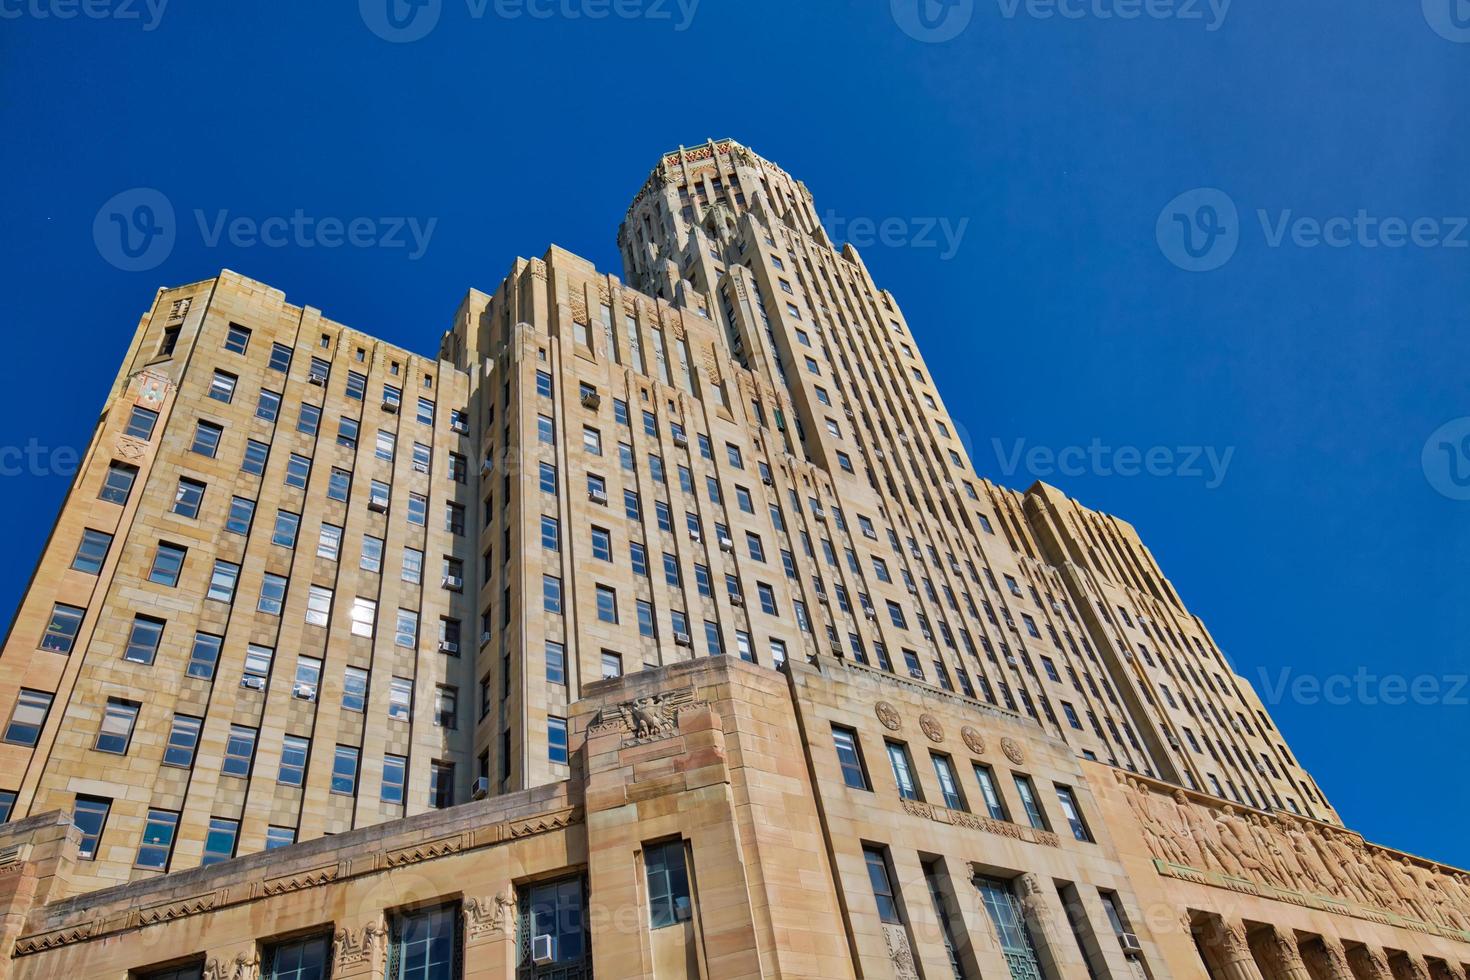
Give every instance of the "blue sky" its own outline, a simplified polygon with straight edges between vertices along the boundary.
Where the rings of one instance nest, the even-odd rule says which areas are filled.
[[[428,0],[397,36],[383,4],[194,4],[99,0],[102,17],[65,17],[67,0],[0,0],[0,127],[5,174],[0,245],[15,380],[0,389],[0,488],[14,559],[0,567],[0,606],[14,608],[69,481],[68,453],[85,444],[126,343],[155,286],[203,279],[224,266],[261,280],[349,325],[428,353],[466,287],[493,289],[516,256],[540,254],[552,241],[619,272],[614,234],[627,203],[663,150],[713,137],[736,137],[806,181],[829,220],[857,233],[892,218],[863,253],[877,281],[897,294],[983,475],[1019,487],[1039,476],[1137,526],[1190,606],[1268,700],[1291,744],[1350,823],[1373,839],[1467,867],[1465,744],[1470,717],[1464,591],[1470,557],[1468,332],[1470,7],[1464,0],[1264,3],[1153,0],[1152,14],[1123,20],[1117,0],[927,0],[928,30],[911,0],[838,3],[695,0]],[[110,212],[158,228],[171,208],[173,237],[133,260],[120,251]],[[297,214],[312,222],[303,246],[266,244],[226,230]],[[336,246],[326,219],[359,220],[357,243]],[[1129,450],[1154,451],[1152,471],[1127,476]],[[1344,677],[1329,699],[1290,683]],[[1419,685],[1401,705],[1392,675]],[[393,226],[416,219],[425,247]],[[1217,464],[1187,465],[1207,448]]]

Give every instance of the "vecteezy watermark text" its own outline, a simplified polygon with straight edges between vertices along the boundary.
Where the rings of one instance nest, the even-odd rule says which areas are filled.
[[[289,214],[261,216],[237,215],[226,209],[191,211],[202,244],[210,249],[225,243],[235,248],[378,248],[403,251],[410,262],[424,256],[439,219],[408,216],[313,216],[298,207]],[[100,208],[93,222],[94,243],[103,259],[123,271],[146,271],[156,268],[171,254],[181,230],[170,198],[154,188],[136,188],[116,194]]]
[[[1012,21],[1022,18],[1039,21],[1106,21],[1165,20],[1203,24],[1207,32],[1217,32],[1224,24],[1234,0],[994,0],[1002,20]],[[890,0],[890,12],[895,23],[907,35],[924,43],[943,43],[959,37],[970,25],[976,12],[976,0]]]
[[[1462,501],[1470,500],[1470,417],[1461,417],[1447,422],[1434,431],[1425,442],[1421,454],[1421,465],[1426,479],[1434,490],[1449,499]]]
[[[1036,445],[1029,446],[1024,438],[1014,440],[1008,449],[999,438],[992,438],[992,447],[1002,474],[1009,479],[1022,470],[1037,480],[1057,476],[1074,478],[1086,476],[1131,478],[1140,476],[1202,479],[1207,490],[1218,488],[1223,482],[1235,452],[1235,447],[1191,446],[1158,446],[1143,448],[1128,445],[1111,446],[1094,437],[1087,445],[1075,445],[1058,448]]]
[[[1470,216],[1429,216],[1407,217],[1375,214],[1363,207],[1353,213],[1322,216],[1303,215],[1290,208],[1277,210],[1257,209],[1255,213],[1264,244],[1269,248],[1397,250],[1407,248],[1470,249]],[[1175,265],[1187,271],[1204,272],[1221,268],[1234,257],[1246,229],[1234,200],[1219,188],[1197,188],[1177,196],[1164,207],[1156,221],[1156,239],[1162,253]]]
[[[946,217],[848,217],[829,210],[822,217],[822,224],[834,241],[851,243],[855,248],[865,248],[877,245],[894,248],[937,249],[940,260],[950,260],[958,252],[970,221],[968,217],[953,219]]]
[[[597,21],[613,19],[669,23],[676,32],[687,31],[692,24],[701,0],[464,0],[466,16],[473,22],[491,18],[507,21],[526,20],[548,20]],[[444,12],[444,0],[359,0],[359,13],[368,29],[383,40],[395,43],[407,43],[423,39],[436,28]]]
[[[1430,675],[1376,674],[1361,666],[1353,673],[1322,676],[1295,673],[1291,667],[1281,667],[1273,676],[1265,667],[1260,670],[1260,689],[1268,705],[1278,705],[1288,701],[1297,705],[1433,706],[1470,706],[1470,674]]]
[[[145,33],[155,30],[160,24],[169,0],[0,0],[0,20],[17,20],[24,19],[65,21],[80,18],[95,20],[137,21]]]

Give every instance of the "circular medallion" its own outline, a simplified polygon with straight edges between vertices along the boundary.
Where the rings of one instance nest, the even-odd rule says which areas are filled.
[[[974,728],[970,726],[965,726],[961,732],[961,736],[964,743],[971,752],[978,755],[984,754],[986,746],[983,738],[979,732]]]
[[[884,727],[892,731],[898,731],[901,727],[901,718],[893,705],[886,701],[879,701],[875,707],[875,713]]]
[[[921,715],[919,722],[920,729],[932,742],[942,742],[945,736],[944,729],[932,715],[926,713]]]
[[[1013,739],[1007,737],[1002,739],[1001,744],[1001,748],[1004,755],[1013,763],[1018,765],[1024,763],[1024,756],[1020,747]]]

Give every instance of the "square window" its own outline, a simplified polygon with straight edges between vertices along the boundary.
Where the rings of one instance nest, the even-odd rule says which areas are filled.
[[[158,412],[137,406],[134,406],[131,410],[128,423],[125,428],[125,435],[145,441],[150,440],[159,416]]]

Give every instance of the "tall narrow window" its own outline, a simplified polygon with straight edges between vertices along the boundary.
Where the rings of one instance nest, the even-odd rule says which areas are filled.
[[[150,808],[135,862],[137,867],[163,871],[167,868],[180,815],[177,811]]]
[[[881,921],[888,924],[901,924],[902,921],[893,889],[885,849],[866,845],[863,849],[867,869]]]
[[[76,799],[73,814],[73,822],[81,833],[78,857],[83,860],[95,860],[100,841],[110,810],[111,800],[106,798],[79,795]]]
[[[391,919],[388,955],[387,980],[458,980],[462,975],[463,944],[461,937],[461,914],[458,902],[429,909],[395,914]]]
[[[1032,782],[1028,776],[1016,774],[1014,778],[1016,788],[1029,822],[1034,829],[1049,830],[1044,813],[1036,796]]]
[[[102,721],[94,747],[98,751],[121,755],[127,753],[140,709],[139,703],[119,699],[109,698],[106,704]]]
[[[953,765],[949,757],[935,753],[931,753],[932,759],[945,804],[949,809],[962,810],[966,809],[963,797],[954,773]]]
[[[83,608],[58,603],[53,606],[52,613],[40,644],[40,649],[63,654],[69,654],[73,647],[85,612]]]
[[[26,689],[21,689],[9,723],[5,732],[4,741],[14,744],[29,746],[35,745],[48,715],[54,696],[48,692]]]
[[[850,787],[863,790],[871,790],[856,733],[853,729],[832,725],[834,745],[845,783]]]
[[[913,800],[921,800],[922,798],[918,785],[913,775],[907,747],[901,743],[887,742],[886,748],[900,796],[904,799]]]
[[[992,772],[988,767],[977,763],[974,767],[974,772],[981,791],[982,797],[985,803],[986,811],[992,819],[1005,821],[1009,819],[1007,813],[997,789]]]
[[[577,975],[569,971],[572,966],[585,962],[589,973],[591,965],[584,887],[581,878],[570,878],[535,885],[529,888],[521,910],[521,921],[529,926],[527,932],[532,936],[549,936],[551,941],[552,966],[568,970],[567,975]],[[520,964],[521,976],[534,976],[531,950],[528,945],[524,950]]]
[[[155,619],[151,616],[134,616],[133,621],[133,628],[128,631],[128,647],[123,652],[123,660],[130,660],[136,664],[151,664],[158,653],[158,644],[163,638],[163,620]]]
[[[1083,818],[1072,789],[1058,784],[1056,790],[1059,803],[1073,836],[1079,841],[1092,843],[1093,839]]]
[[[234,856],[238,840],[239,824],[238,820],[216,817],[212,817],[205,840],[204,851],[199,867],[205,867],[213,864],[232,859]]]
[[[689,920],[692,911],[684,843],[682,839],[644,848],[644,859],[650,915],[650,927],[655,930]]]

